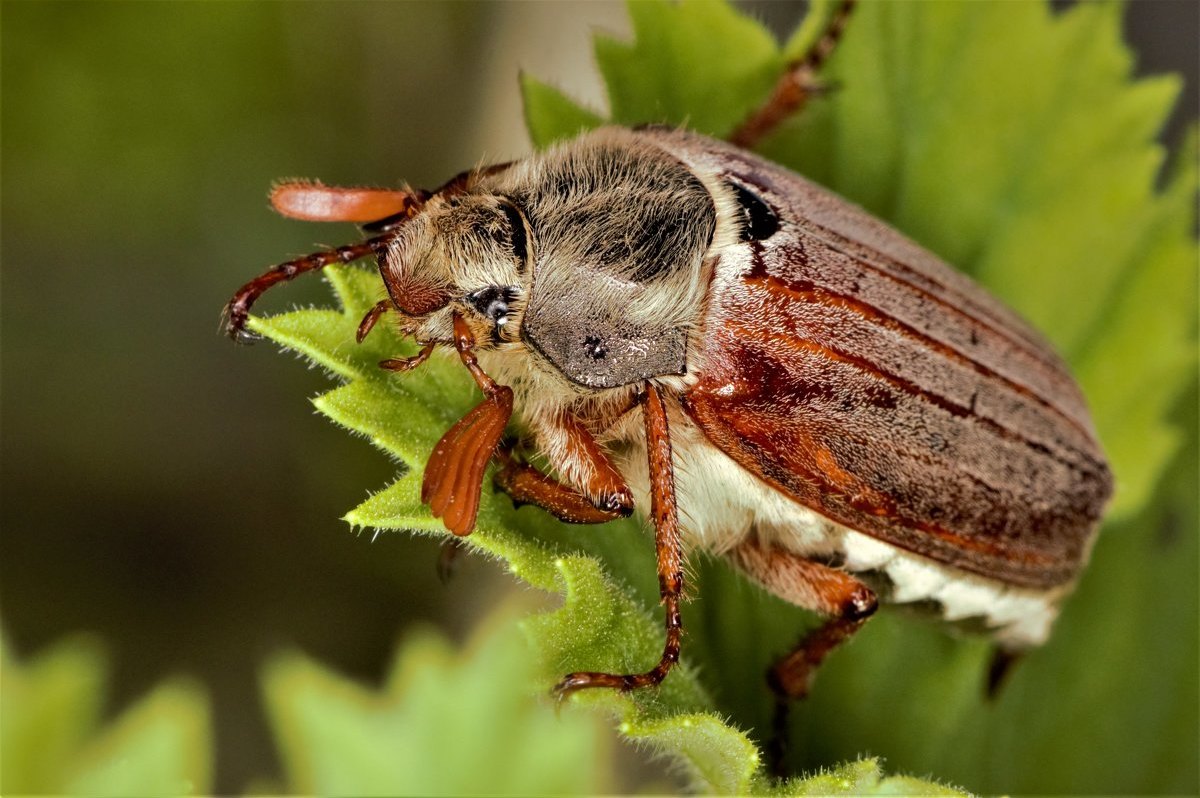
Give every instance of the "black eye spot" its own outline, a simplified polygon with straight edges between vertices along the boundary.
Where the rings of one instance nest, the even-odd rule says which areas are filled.
[[[779,221],[777,215],[759,196],[742,186],[731,181],[725,183],[734,191],[742,212],[742,229],[740,239],[744,241],[755,240],[765,240],[775,233],[779,227]]]
[[[607,349],[604,345],[601,339],[595,336],[587,336],[584,341],[584,345],[585,353],[594,360],[604,359],[607,353]]]
[[[502,208],[506,216],[511,232],[510,240],[513,254],[517,261],[523,265],[527,258],[527,244],[524,223],[520,213],[516,206],[509,201],[502,202]]]

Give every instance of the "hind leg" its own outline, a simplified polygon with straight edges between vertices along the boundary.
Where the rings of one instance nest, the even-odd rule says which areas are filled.
[[[788,745],[790,703],[807,696],[817,670],[828,654],[855,634],[875,611],[878,603],[875,593],[866,585],[848,573],[783,550],[766,547],[752,539],[730,551],[728,556],[745,573],[772,593],[792,603],[827,616],[826,622],[807,633],[792,650],[777,660],[767,672],[767,681],[776,699],[772,739],[768,752],[773,769],[779,774]]]

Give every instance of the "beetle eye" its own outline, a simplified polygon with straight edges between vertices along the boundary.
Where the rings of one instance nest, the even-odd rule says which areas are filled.
[[[518,263],[524,266],[527,258],[527,243],[524,223],[520,212],[516,206],[508,200],[501,204],[509,225],[511,232],[510,240],[513,254]]]
[[[509,306],[516,295],[516,287],[508,286],[490,286],[470,293],[464,299],[471,307],[490,320],[498,327],[504,326],[508,319]]]

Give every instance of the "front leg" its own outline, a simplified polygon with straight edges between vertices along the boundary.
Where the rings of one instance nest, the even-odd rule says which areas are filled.
[[[441,518],[448,529],[456,535],[465,536],[473,530],[477,515],[484,472],[495,452],[513,409],[513,392],[509,387],[497,384],[480,367],[473,353],[475,342],[463,318],[456,312],[453,317],[455,337],[454,344],[463,364],[470,372],[484,395],[484,400],[454,425],[437,443],[427,462],[422,482],[421,501],[429,506],[434,517]],[[429,353],[423,350],[416,358],[426,357]]]
[[[564,522],[578,524],[598,524],[630,516],[633,508],[632,500],[607,502],[607,506],[601,506],[579,491],[547,475],[532,465],[516,460],[509,453],[501,451],[499,458],[503,465],[496,475],[494,484],[511,498],[515,505],[530,504],[540,507]]]
[[[651,383],[646,383],[642,404],[646,432],[651,496],[651,517],[655,530],[655,540],[661,601],[665,612],[666,641],[659,662],[647,672],[636,674],[615,674],[599,672],[575,672],[564,677],[553,690],[560,700],[578,690],[595,687],[617,688],[623,691],[660,684],[679,659],[682,626],[679,608],[684,582],[682,541],[678,521],[671,447],[666,409],[660,391]]]
[[[564,477],[565,484],[548,476],[533,466],[515,460],[507,453],[501,453],[503,466],[496,476],[496,484],[518,504],[527,503],[539,506],[567,523],[602,523],[631,515],[634,505],[631,491],[603,448],[583,423],[568,411],[562,411],[539,425],[537,443],[555,470]]]

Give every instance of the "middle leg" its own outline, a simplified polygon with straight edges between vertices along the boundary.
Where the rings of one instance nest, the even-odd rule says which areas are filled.
[[[515,459],[509,451],[502,449],[499,456],[502,466],[495,478],[496,484],[518,504],[527,503],[539,506],[567,523],[600,523],[631,515],[634,505],[632,494],[623,476],[613,464],[605,450],[581,421],[565,409],[540,425],[537,442],[555,471],[564,476],[565,483],[551,478],[533,466]]]
[[[510,496],[516,506],[530,504],[540,507],[566,523],[581,524],[598,524],[629,516],[633,509],[632,501],[603,507],[583,493],[549,476],[534,466],[517,460],[508,452],[502,449],[497,458],[502,464],[495,477],[496,486]]]

